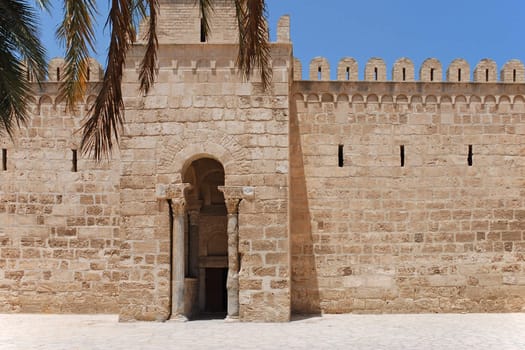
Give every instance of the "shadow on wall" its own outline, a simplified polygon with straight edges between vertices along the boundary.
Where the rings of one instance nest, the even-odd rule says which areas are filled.
[[[302,149],[297,113],[295,103],[291,103],[290,116],[290,171],[291,181],[290,190],[291,206],[290,210],[291,220],[291,226],[292,274],[291,295],[292,313],[299,314],[321,314],[320,299],[316,265],[313,249],[313,242],[311,222],[307,192],[303,160]]]

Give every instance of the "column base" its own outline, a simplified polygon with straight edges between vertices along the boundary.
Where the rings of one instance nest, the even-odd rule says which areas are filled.
[[[227,315],[225,319],[224,320],[224,321],[229,323],[238,322],[240,321],[239,316],[233,316]]]
[[[183,322],[187,322],[188,320],[189,319],[185,316],[181,314],[176,314],[178,315],[173,315],[166,321],[169,322],[179,322],[177,323]]]

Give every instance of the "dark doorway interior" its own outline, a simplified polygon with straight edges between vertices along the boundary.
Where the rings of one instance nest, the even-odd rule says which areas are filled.
[[[200,319],[213,319],[225,317],[227,310],[227,294],[226,287],[228,260],[227,227],[227,213],[224,196],[219,187],[225,185],[225,173],[222,164],[213,158],[200,158],[193,161],[188,168],[184,171],[183,182],[192,184],[191,188],[185,194],[187,207],[192,208],[188,213],[188,222],[185,239],[185,269],[186,277],[197,279],[196,289],[191,292],[199,297],[192,301],[193,317],[197,316]]]
[[[228,268],[206,268],[206,300],[205,313],[211,313],[222,314],[226,315],[227,309],[227,291],[226,286],[227,274]]]

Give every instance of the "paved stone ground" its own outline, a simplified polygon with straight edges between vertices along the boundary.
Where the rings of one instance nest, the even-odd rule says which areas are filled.
[[[427,315],[329,315],[322,317],[307,318],[284,324],[228,323],[221,320],[194,321],[185,323],[118,323],[115,315],[0,315],[0,350],[65,349],[69,350],[84,349],[118,350],[147,349],[272,349],[286,350],[291,349],[441,349],[453,350],[462,349],[525,349],[525,314],[431,314]]]

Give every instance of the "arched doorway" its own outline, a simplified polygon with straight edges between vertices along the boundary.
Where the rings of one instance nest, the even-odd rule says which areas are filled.
[[[224,186],[225,176],[224,169],[221,163],[211,158],[201,158],[192,162],[183,173],[183,182],[192,184],[191,188],[186,194],[186,206],[188,214],[188,224],[185,233],[185,292],[188,296],[185,301],[191,305],[189,314],[193,317],[212,317],[223,318],[227,311],[227,294],[226,285],[228,265],[227,212],[223,193],[219,191],[218,186]]]

